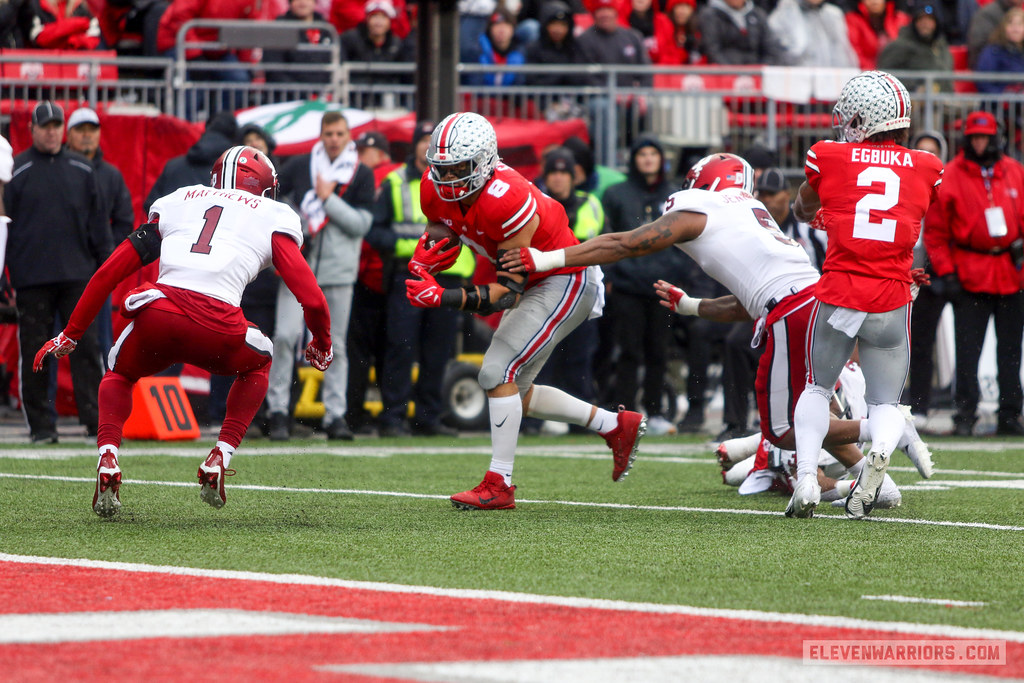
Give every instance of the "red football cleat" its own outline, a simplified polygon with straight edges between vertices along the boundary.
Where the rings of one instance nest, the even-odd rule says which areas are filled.
[[[613,453],[613,481],[617,482],[629,472],[637,456],[639,442],[646,432],[646,418],[639,413],[625,410],[624,406],[620,405],[618,409],[618,423],[617,427],[603,436]]]
[[[453,495],[450,499],[454,507],[465,510],[481,510],[514,509],[515,505],[514,496],[515,486],[507,486],[502,475],[489,470],[480,484],[473,489]]]
[[[107,519],[117,513],[121,505],[119,498],[119,489],[121,482],[121,471],[117,462],[116,457],[112,451],[105,451],[100,457],[97,469],[97,481],[92,506],[95,513]]]
[[[226,502],[226,495],[224,487],[224,477],[235,475],[235,469],[224,469],[222,452],[215,446],[205,461],[199,468],[197,475],[201,486],[200,499],[215,508],[222,508]]]

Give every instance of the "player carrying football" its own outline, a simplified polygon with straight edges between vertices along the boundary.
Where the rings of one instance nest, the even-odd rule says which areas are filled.
[[[408,266],[414,278],[407,280],[407,295],[413,305],[425,307],[448,306],[475,313],[505,311],[485,354],[478,379],[488,396],[493,458],[481,484],[451,497],[454,506],[463,509],[514,509],[513,464],[521,420],[524,415],[585,426],[601,434],[613,452],[613,480],[617,481],[629,471],[647,425],[641,414],[620,408],[617,414],[589,404],[555,388],[532,383],[555,346],[585,319],[599,315],[603,304],[602,273],[597,267],[565,267],[531,278],[504,270],[498,261],[504,251],[521,247],[556,249],[577,244],[561,204],[542,193],[516,171],[499,162],[495,130],[485,118],[473,113],[454,113],[443,120],[433,132],[427,155],[428,166],[421,184],[421,209],[433,227],[447,226],[478,254],[487,258],[498,268],[494,284],[443,289],[431,274],[448,268],[460,250],[448,248],[447,238],[429,248],[426,232]]]
[[[227,466],[266,394],[273,343],[244,317],[239,305],[243,289],[264,268],[272,264],[302,304],[305,320],[313,335],[305,356],[313,366],[324,371],[333,360],[329,314],[325,298],[299,249],[303,241],[298,214],[277,199],[277,174],[270,160],[255,148],[239,146],[229,149],[213,164],[210,186],[190,185],[157,200],[151,207],[149,221],[123,241],[91,279],[63,331],[37,352],[33,369],[41,370],[48,355],[58,359],[70,353],[115,286],[144,265],[160,258],[158,282],[133,289],[122,306],[122,314],[130,320],[109,353],[109,368],[100,384],[97,480],[92,509],[105,518],[118,512],[121,477],[118,458],[123,426],[132,409],[132,389],[138,379],[161,371],[176,363],[190,363],[215,374],[235,376],[217,443],[198,471],[201,500],[218,509],[225,504],[224,476],[235,472]]]

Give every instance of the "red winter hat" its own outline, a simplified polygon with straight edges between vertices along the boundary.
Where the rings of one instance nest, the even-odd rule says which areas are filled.
[[[991,113],[982,111],[976,111],[970,113],[967,117],[964,129],[964,135],[969,136],[978,134],[989,135],[995,135],[999,132],[995,117]]]

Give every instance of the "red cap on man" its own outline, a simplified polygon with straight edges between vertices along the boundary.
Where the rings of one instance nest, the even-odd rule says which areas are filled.
[[[982,111],[976,111],[970,113],[967,117],[964,129],[964,136],[979,135],[996,135],[998,132],[998,126],[995,118],[991,113]]]

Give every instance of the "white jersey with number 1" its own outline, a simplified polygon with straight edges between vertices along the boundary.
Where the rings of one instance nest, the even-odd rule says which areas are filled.
[[[240,305],[242,292],[261,270],[272,263],[271,237],[274,232],[284,232],[301,246],[303,241],[299,216],[287,204],[241,191],[216,189],[201,184],[182,188],[155,201],[150,210],[150,221],[158,220],[161,242],[160,263],[158,283],[198,292],[236,306]]]
[[[707,218],[706,226],[698,238],[675,245],[696,261],[703,271],[726,287],[739,301],[753,318],[759,317],[771,299],[778,301],[817,282],[819,274],[810,261],[804,248],[782,232],[763,204],[741,189],[727,189],[719,192],[691,189],[675,193],[667,200],[664,213],[686,211],[704,214]]]

